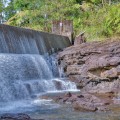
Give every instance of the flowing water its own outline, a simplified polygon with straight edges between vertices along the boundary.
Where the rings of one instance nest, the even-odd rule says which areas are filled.
[[[29,114],[33,118],[51,120],[120,120],[120,109],[118,110],[120,107],[114,108],[115,112],[102,113],[80,112],[74,111],[70,105],[62,105],[55,103],[50,99],[47,100],[39,98],[43,95],[53,95],[51,96],[58,95],[64,93],[68,91],[76,92],[77,90],[75,84],[66,79],[62,68],[58,68],[55,59],[55,55],[50,56],[44,54],[49,54],[54,53],[54,52],[67,47],[70,46],[70,40],[66,37],[60,36],[32,30],[19,28],[6,25],[0,25],[0,114],[7,113],[25,113]],[[38,55],[43,54],[45,56]]]
[[[62,105],[55,104],[52,100],[48,100],[40,99],[40,96],[44,95],[53,94],[59,94],[63,92],[70,91],[77,91],[75,83],[69,82],[66,78],[62,78],[64,75],[62,71],[62,68],[58,69],[55,59],[55,55],[49,57],[47,53],[51,54],[57,51],[67,47],[71,45],[69,39],[66,37],[58,35],[55,35],[47,33],[35,31],[33,30],[14,27],[7,25],[2,25],[1,23],[0,28],[0,114],[7,113],[26,113],[31,115],[32,116],[37,113],[39,114],[50,115],[52,110],[60,109]],[[40,55],[45,55],[43,56]]]
[[[52,56],[48,57],[47,55],[43,57],[44,56],[39,55],[21,54],[0,54],[0,114],[7,113],[26,113],[32,117],[33,118],[37,119],[56,120],[120,120],[120,108],[118,111],[118,106],[115,107],[113,112],[109,112],[105,113],[103,112],[99,113],[87,112],[80,112],[74,111],[72,107],[69,105],[61,105],[56,103],[50,99],[44,100],[46,99],[42,99],[39,97],[43,95],[47,96],[51,95],[53,96],[57,94],[58,95],[67,91],[77,92],[76,86],[75,84],[71,82],[64,78],[59,78],[65,75],[62,73],[62,69],[61,67],[59,71],[55,60],[55,56]]]
[[[53,93],[65,91],[69,91],[69,90],[73,91],[77,90],[75,84],[71,82],[64,79],[59,79],[59,72],[58,72],[55,60],[53,57],[49,58],[50,57],[44,57],[40,55],[20,54],[0,54],[0,113],[11,112],[20,112],[35,111],[40,106],[44,108],[55,108],[59,106],[60,105],[54,104],[50,101],[52,100],[42,100],[38,97],[44,94],[51,93]],[[38,107],[37,103],[39,103]]]
[[[20,28],[7,25],[3,24],[0,24],[0,53],[7,53],[24,54],[39,54],[52,53],[59,50],[67,47],[71,45],[69,40],[68,37],[52,34],[47,33],[33,30],[29,29]]]

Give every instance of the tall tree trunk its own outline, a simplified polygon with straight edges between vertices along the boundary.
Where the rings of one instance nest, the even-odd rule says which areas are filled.
[[[104,0],[102,0],[102,5],[104,8]]]

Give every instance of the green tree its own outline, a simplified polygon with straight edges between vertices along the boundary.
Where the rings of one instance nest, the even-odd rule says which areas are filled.
[[[14,8],[18,11],[31,10],[39,9],[41,5],[43,5],[44,0],[34,0],[30,1],[26,0],[14,0]]]
[[[16,14],[16,11],[14,7],[14,0],[10,0],[7,6],[6,5],[4,12],[5,10],[5,19],[8,20],[9,19]]]
[[[79,4],[76,4],[78,3],[74,0],[45,0],[45,7],[44,5],[42,9],[44,9],[44,13],[49,15],[47,16],[50,17],[54,19],[64,19],[68,17],[72,17],[70,16],[74,17],[76,11],[76,14],[78,14],[79,8]]]
[[[29,0],[14,0],[14,8],[17,13],[7,21],[8,24],[17,26],[30,28],[44,31],[44,29],[46,25],[49,30],[51,27],[51,21],[54,20],[61,20],[65,19],[69,20],[73,20],[74,30],[77,35],[80,31],[86,31],[86,35],[87,35],[89,39],[93,39],[97,37],[108,37],[114,35],[118,35],[120,30],[119,22],[120,20],[118,8],[119,10],[119,0],[33,0],[29,2],[27,1]],[[104,7],[101,6],[104,5]]]
[[[0,0],[0,23],[2,23],[4,18],[3,17],[4,4],[4,1],[2,0]]]

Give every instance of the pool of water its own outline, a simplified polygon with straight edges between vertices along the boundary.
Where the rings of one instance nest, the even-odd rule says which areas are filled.
[[[30,113],[31,112],[27,113],[33,118],[51,120],[120,120],[120,114],[119,114],[120,112],[117,106],[114,106],[114,107],[116,111],[102,112],[85,112],[75,111],[72,107],[71,105],[59,105],[55,103],[55,105],[53,102],[53,107],[51,103],[51,107],[46,107],[46,109],[44,105],[44,108],[41,108],[41,107],[35,111]]]
[[[73,108],[69,105],[70,106],[66,105],[63,105],[55,108],[42,110],[40,109],[36,111],[33,113],[29,113],[29,115],[33,118],[50,120],[120,120],[120,114],[119,114],[120,112],[106,112],[108,113],[103,112],[99,113],[101,112],[97,113],[99,112],[81,112],[73,110]]]
[[[7,113],[26,113],[32,117],[32,118],[37,119],[54,120],[120,120],[120,106],[112,106],[113,110],[114,111],[104,112],[85,112],[75,111],[72,107],[72,106],[68,104],[69,105],[58,104],[53,101],[50,99],[44,100],[46,99],[40,99],[39,97],[36,99],[31,99],[20,101],[16,101],[5,103],[1,103],[0,106],[0,114]],[[57,94],[51,93],[47,93],[47,95],[55,95]]]

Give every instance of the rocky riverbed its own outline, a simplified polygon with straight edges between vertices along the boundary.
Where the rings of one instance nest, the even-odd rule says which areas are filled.
[[[113,41],[109,40],[102,42],[95,42],[85,43],[78,45],[69,47],[60,52],[58,56],[58,63],[59,65],[63,70],[66,75],[70,80],[75,82],[77,85],[78,89],[80,89],[82,94],[77,96],[66,98],[64,95],[62,98],[58,98],[58,101],[62,101],[69,102],[73,102],[75,97],[74,108],[77,109],[81,108],[93,111],[100,110],[108,110],[106,106],[113,104],[119,104],[120,86],[120,39],[118,39]],[[105,97],[100,98],[94,94],[100,94],[103,96],[107,95],[106,94],[110,94],[110,96],[108,95],[107,99],[107,101]]]
[[[0,120],[39,120],[37,119],[33,119],[29,116],[26,114],[20,113],[18,114],[4,114],[0,116]],[[38,119],[41,120],[45,120],[43,119]]]
[[[84,120],[82,119],[89,120],[114,120],[119,119],[119,114],[120,110],[119,100],[117,99],[115,94],[111,92],[112,93],[102,94],[98,94],[82,93],[79,91],[80,92],[76,92],[70,93],[72,92],[56,93],[51,93],[44,95],[40,96],[35,103],[37,103],[38,107],[35,110],[31,108],[28,108],[32,110],[27,112],[22,113],[18,113],[18,111],[14,112],[14,114],[6,113],[8,114],[3,114],[0,116],[0,120],[74,120]],[[41,105],[41,101],[45,101],[46,100],[45,104],[43,105]],[[52,98],[54,101],[49,102]],[[26,109],[25,107],[24,109]]]
[[[98,42],[84,43],[80,45],[72,46],[67,48],[63,51],[58,54],[58,63],[60,67],[64,72],[68,80],[72,81],[76,83],[78,89],[80,89],[80,92],[73,93],[69,92],[63,93],[62,94],[58,93],[50,95],[48,94],[40,96],[38,101],[43,99],[44,100],[48,99],[48,101],[52,99],[54,100],[52,104],[51,103],[51,107],[47,104],[46,108],[44,103],[43,107],[40,101],[40,106],[38,105],[36,110],[34,111],[22,113],[10,114],[5,114],[1,115],[0,120],[55,120],[84,120],[82,119],[89,120],[115,120],[120,118],[120,114],[119,116],[120,110],[120,56],[120,39],[118,39],[114,41],[108,40],[110,41]],[[58,89],[61,89],[61,85],[59,82],[55,82],[56,85]],[[56,105],[60,105],[59,107],[55,107]]]

